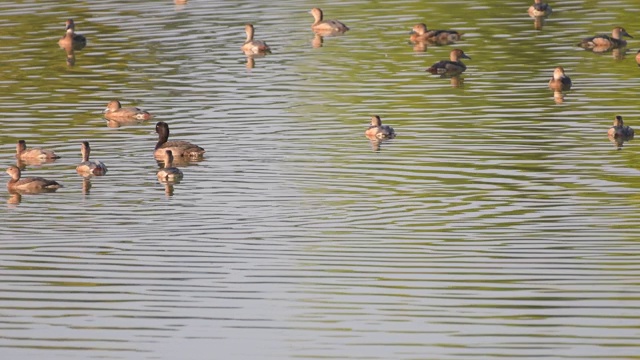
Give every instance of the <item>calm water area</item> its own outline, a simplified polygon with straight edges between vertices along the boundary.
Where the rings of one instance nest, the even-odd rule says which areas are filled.
[[[25,138],[28,146],[54,149],[62,158],[52,163],[26,166],[23,175],[55,179],[65,186],[54,193],[13,195],[0,186],[0,360],[121,359],[640,359],[640,166],[637,139],[616,147],[606,136],[616,114],[624,117],[626,124],[640,130],[640,69],[633,58],[640,47],[640,3],[636,0],[550,2],[555,12],[537,29],[526,11],[532,1],[469,0],[443,1],[192,1],[179,5],[170,0],[110,1],[29,0],[0,2],[0,183],[10,180],[3,170],[15,163],[16,140]],[[190,140],[208,150],[202,161],[180,164],[185,179],[170,187],[157,181],[155,121],[168,122],[172,139]],[[101,112],[112,98],[154,113],[154,120],[128,126],[108,127]],[[575,46],[583,37],[608,32],[621,25],[634,37],[623,51],[594,53]],[[456,45],[417,47],[409,42],[409,30],[420,21],[435,29],[454,29],[465,33]],[[471,57],[461,78],[442,78],[424,71],[457,47]],[[342,36],[314,38],[309,11],[315,5],[352,28]],[[108,175],[84,180],[75,171],[83,139],[91,142],[91,157],[108,165]],[[67,18],[75,19],[77,33],[87,36],[87,47],[74,53],[72,62],[58,45]],[[252,59],[241,53],[245,23],[254,23],[257,38],[270,44],[273,53]],[[363,135],[372,114],[395,128],[397,138],[375,145]],[[546,87],[555,66],[563,66],[574,85],[560,100]]]

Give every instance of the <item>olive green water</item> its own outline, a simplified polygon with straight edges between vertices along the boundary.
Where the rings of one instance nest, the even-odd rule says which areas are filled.
[[[0,3],[0,127],[2,168],[13,165],[16,140],[53,149],[63,157],[50,165],[27,166],[24,175],[55,179],[66,186],[53,194],[25,195],[18,199],[0,191],[0,285],[0,354],[2,359],[496,359],[640,359],[640,207],[637,144],[632,140],[618,150],[605,136],[615,114],[639,129],[640,70],[634,59],[640,40],[637,2],[578,1],[552,3],[555,12],[538,31],[526,13],[529,2],[475,1],[443,2],[299,2],[193,1],[181,6],[168,1],[96,2],[51,1]],[[100,112],[113,99],[149,110],[171,126],[172,138],[189,140],[207,149],[204,161],[182,166],[184,180],[168,192],[156,179],[154,122],[109,129]],[[466,33],[457,45],[472,58],[459,86],[423,71],[431,64],[447,57],[453,46],[430,46],[422,53],[408,43],[410,27],[419,22]],[[622,25],[632,36],[626,53],[593,54],[574,46],[582,37],[611,30]],[[326,17],[340,19],[352,28],[345,36],[324,39],[322,47],[314,48],[309,8],[322,6]],[[92,158],[106,162],[110,173],[85,184],[75,172],[81,140],[92,142]],[[70,16],[89,41],[70,67],[57,42]],[[240,49],[248,21],[274,51],[250,67]],[[363,134],[372,113],[396,129],[398,137],[375,150]],[[555,66],[563,66],[575,84],[559,105],[546,86]]]

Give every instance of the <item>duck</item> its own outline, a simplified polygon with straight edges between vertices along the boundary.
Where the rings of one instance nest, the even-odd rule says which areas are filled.
[[[461,73],[465,71],[467,67],[458,59],[462,58],[471,59],[470,57],[465,54],[461,49],[455,49],[450,52],[450,60],[443,60],[438,62],[434,64],[429,68],[426,71],[433,74],[448,75],[456,75]]]
[[[350,29],[343,23],[337,20],[323,20],[323,11],[317,7],[310,10],[310,12],[314,18],[314,22],[311,26],[312,30],[317,33],[344,33]]]
[[[151,119],[153,115],[146,111],[140,109],[136,107],[127,107],[123,108],[121,104],[118,100],[111,100],[107,105],[107,106],[103,112],[105,118],[109,121],[120,122],[124,122],[124,123],[138,120],[139,121],[143,121]]]
[[[60,158],[54,151],[45,149],[37,148],[31,148],[27,149],[26,142],[25,140],[18,140],[16,148],[16,157],[20,160],[35,160],[44,161],[58,159]]]
[[[556,67],[552,77],[549,81],[548,85],[551,90],[558,91],[566,91],[571,89],[572,83],[571,79],[567,75],[566,77],[565,71],[563,67]]]
[[[182,178],[183,174],[181,170],[173,166],[173,162],[174,158],[171,150],[164,150],[164,155],[162,159],[164,163],[164,167],[157,172],[157,176],[159,181],[173,181],[178,180]]]
[[[68,49],[79,50],[85,47],[87,43],[85,36],[75,33],[75,24],[73,19],[67,19],[65,27],[65,35],[59,39],[58,43],[61,48]]]
[[[35,192],[54,191],[64,186],[53,180],[49,180],[39,177],[33,177],[21,178],[21,170],[16,166],[9,166],[6,171],[6,172],[11,178],[7,184],[7,189],[11,192],[19,191],[28,192]]]
[[[614,119],[613,126],[609,128],[608,133],[608,137],[611,139],[618,139],[626,141],[633,139],[634,135],[634,131],[630,126],[625,126],[622,117],[618,115]]]
[[[155,148],[154,155],[156,159],[161,159],[166,156],[165,151],[170,149],[172,152],[172,156],[179,157],[197,158],[202,157],[205,152],[205,150],[201,147],[186,141],[176,140],[168,141],[169,135],[169,126],[164,122],[157,122],[155,130],[159,138]]]
[[[460,40],[462,34],[456,31],[450,30],[428,30],[426,25],[423,22],[414,26],[411,31],[410,41],[415,43],[416,42],[424,42],[428,41],[443,45],[449,44]]]
[[[534,4],[529,7],[528,9],[528,13],[530,17],[544,17],[549,15],[552,13],[552,9],[547,3],[543,3],[542,0],[534,0]]]
[[[370,139],[391,139],[396,136],[395,132],[393,128],[387,125],[382,125],[382,121],[379,115],[372,116],[369,128],[365,131],[365,135]]]
[[[241,48],[245,55],[249,55],[264,54],[272,52],[271,51],[270,47],[263,41],[258,40],[254,40],[254,26],[251,24],[245,24],[245,31],[247,36],[245,41]]]
[[[612,31],[611,36],[606,35],[602,34],[591,37],[585,38],[577,45],[585,49],[602,48],[606,48],[611,49],[623,47],[627,45],[627,42],[621,37],[625,36],[630,38],[634,38],[630,35],[629,35],[625,29],[621,27],[615,27]]]
[[[635,59],[639,67],[640,65],[640,51],[639,49],[636,55]]]
[[[100,161],[89,161],[90,151],[90,146],[88,141],[82,141],[81,146],[82,162],[77,165],[76,169],[77,173],[83,176],[89,176],[93,175],[100,176],[105,175],[107,171],[106,165]]]

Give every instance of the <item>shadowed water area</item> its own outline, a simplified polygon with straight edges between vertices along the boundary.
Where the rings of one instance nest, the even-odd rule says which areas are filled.
[[[3,183],[9,180],[3,169],[15,163],[15,143],[24,138],[29,146],[54,149],[62,158],[52,163],[26,166],[22,176],[41,176],[64,184],[56,193],[16,196],[0,190],[0,261],[0,352],[2,359],[584,359],[635,359],[640,352],[640,175],[635,140],[618,149],[606,136],[616,114],[624,117],[626,124],[640,129],[640,69],[633,58],[640,45],[639,5],[636,1],[565,1],[551,4],[555,10],[538,31],[528,14],[529,1],[345,2],[303,2],[191,1],[181,6],[169,1],[92,1],[29,1],[0,4],[0,154]],[[204,160],[180,165],[185,179],[170,188],[157,181],[155,121],[168,122],[172,139],[188,140],[207,149]],[[101,112],[112,98],[154,113],[154,120],[118,128],[108,127]],[[583,37],[608,32],[619,25],[633,36],[626,50],[596,54],[575,46]],[[409,30],[420,21],[435,29],[454,29],[465,33],[457,44],[416,48],[409,41]],[[455,47],[472,57],[460,79],[441,78],[424,71]],[[323,7],[325,18],[341,20],[352,29],[342,36],[313,39],[310,8]],[[75,172],[83,140],[91,141],[91,158],[105,162],[108,174],[85,181]],[[246,22],[255,24],[256,38],[268,42],[273,54],[248,60],[240,50]],[[70,57],[58,45],[67,18],[75,19],[77,33],[87,36],[87,46]],[[374,113],[394,128],[398,136],[375,147],[363,134]],[[556,66],[563,66],[574,85],[558,104],[547,84]]]

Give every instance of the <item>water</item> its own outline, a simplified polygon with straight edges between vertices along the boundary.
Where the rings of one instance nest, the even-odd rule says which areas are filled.
[[[525,2],[461,1],[454,13],[449,3],[285,2],[273,3],[192,1],[183,6],[167,1],[110,2],[98,0],[87,3],[42,1],[0,5],[1,58],[0,155],[5,167],[14,163],[15,141],[54,149],[63,157],[54,163],[27,167],[24,176],[44,176],[66,185],[54,194],[25,195],[18,199],[0,192],[0,212],[0,351],[3,359],[205,359],[209,358],[462,359],[524,358],[629,359],[639,355],[639,213],[636,193],[640,185],[634,140],[617,150],[605,135],[616,114],[637,128],[638,67],[633,60],[637,41],[631,38],[626,56],[590,53],[574,46],[583,37],[623,26],[635,37],[638,8],[633,1],[597,3],[574,1],[552,4],[555,13],[536,31]],[[204,161],[180,166],[186,176],[170,190],[156,181],[154,122],[109,129],[100,113],[113,98],[145,109],[170,124],[173,139],[187,139],[207,149]],[[453,46],[434,46],[421,53],[408,43],[408,30],[420,21],[432,28],[453,28],[466,33],[456,46],[471,56],[460,87],[423,71],[431,64],[447,57]],[[343,20],[353,30],[313,48],[309,8],[322,6],[326,17]],[[81,141],[90,140],[93,158],[107,163],[109,174],[84,182],[75,172]],[[68,67],[65,52],[56,45],[68,16],[75,19],[77,32],[88,37],[88,47],[75,53],[75,65]],[[249,66],[240,49],[248,21],[256,26],[256,38],[266,40],[274,52]],[[372,113],[396,129],[398,137],[375,150],[363,134]],[[546,84],[556,66],[563,66],[575,85],[558,105]]]

